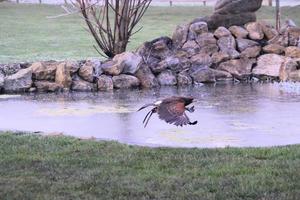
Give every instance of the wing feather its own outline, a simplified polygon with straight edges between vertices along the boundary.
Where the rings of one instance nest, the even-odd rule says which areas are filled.
[[[182,126],[188,124],[190,121],[188,117],[185,113],[185,106],[183,102],[163,102],[159,107],[158,112],[159,118],[167,122],[168,123],[173,124],[177,126]]]

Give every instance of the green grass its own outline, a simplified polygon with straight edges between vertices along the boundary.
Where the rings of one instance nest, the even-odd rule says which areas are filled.
[[[28,135],[19,135],[8,133],[0,133],[0,199],[145,199],[244,199],[296,200],[300,195],[300,145],[269,148],[250,148],[240,149],[236,148],[214,149],[186,149],[148,148],[124,145],[114,142],[101,142],[82,140],[69,137],[51,137]]]
[[[55,16],[64,12],[59,6],[43,5],[37,5],[2,3],[0,5],[0,63],[8,63],[20,61],[31,61],[55,59],[55,60],[70,59],[84,59],[88,57],[97,57],[99,56],[92,46],[94,42],[90,35],[84,29],[85,25],[82,19],[77,15],[70,16],[53,19],[48,19],[47,16]],[[132,37],[128,49],[133,51],[144,42],[162,36],[170,36],[177,25],[188,22],[197,17],[210,14],[213,11],[211,7],[196,6],[192,7],[150,7],[148,11],[138,26],[144,26],[142,30]],[[282,9],[282,19],[290,18],[294,19],[300,25],[300,7],[293,8],[287,7]],[[259,19],[263,19],[274,23],[274,9],[265,7],[258,12]]]

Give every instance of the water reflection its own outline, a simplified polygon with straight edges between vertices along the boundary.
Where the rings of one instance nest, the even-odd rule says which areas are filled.
[[[94,137],[98,139],[115,140],[126,143],[153,146],[192,147],[214,147],[237,146],[267,146],[300,143],[300,129],[298,125],[300,118],[300,95],[296,93],[286,92],[276,85],[272,84],[220,84],[218,85],[210,85],[180,88],[172,87],[165,87],[157,89],[141,90],[120,90],[112,92],[90,93],[38,94],[0,98],[0,129],[7,130],[40,131],[49,133],[58,132],[79,137],[87,138]],[[146,129],[142,126],[142,121],[147,111],[135,112],[142,105],[171,95],[182,95],[193,96],[198,100],[195,104],[196,112],[189,115],[191,119],[200,121],[197,125],[177,128],[162,121],[155,116],[151,119]]]

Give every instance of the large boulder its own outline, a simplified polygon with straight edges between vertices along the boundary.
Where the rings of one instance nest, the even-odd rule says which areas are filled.
[[[33,79],[36,80],[43,80],[54,81],[56,73],[57,65],[61,63],[59,63],[55,61],[47,61],[43,62],[36,62],[31,64]]]
[[[4,90],[7,92],[23,92],[27,90],[31,87],[32,83],[32,68],[30,67],[28,68],[19,70],[18,72],[12,75],[5,77],[4,82]]]
[[[136,73],[135,75],[139,80],[142,87],[146,88],[150,88],[159,86],[158,81],[148,66],[149,65],[143,64],[142,64],[139,69]]]
[[[207,23],[210,30],[214,30],[221,26],[228,28],[231,26],[236,25],[243,25],[249,22],[251,22],[256,21],[256,17],[255,12],[256,11],[261,7],[262,1],[263,0],[218,0],[216,3],[214,13],[210,16],[203,17],[193,20],[194,24],[196,22],[203,21]]]
[[[232,14],[250,12],[254,12],[258,10],[261,6],[262,2],[262,0],[218,0],[215,5],[215,12],[226,15],[227,14]]]
[[[130,75],[123,74],[116,76],[113,76],[112,81],[113,79],[113,82],[114,88],[118,89],[125,88],[135,88],[139,86],[140,84],[140,83],[139,79],[134,76]]]
[[[284,56],[282,56],[275,54],[267,54],[263,55],[258,58],[257,65],[252,71],[255,76],[259,78],[262,77],[266,76],[276,78],[280,77],[279,76],[280,68],[282,64],[285,60]]]
[[[159,84],[163,86],[169,86],[176,85],[177,83],[177,81],[176,74],[170,70],[167,70],[161,73],[157,76]]]
[[[111,76],[104,75],[100,75],[98,78],[97,82],[98,90],[100,91],[104,91],[113,90],[113,81]]]

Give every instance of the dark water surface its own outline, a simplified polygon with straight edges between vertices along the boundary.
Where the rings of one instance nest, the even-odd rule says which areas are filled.
[[[300,93],[288,92],[277,85],[271,84],[227,84],[214,86],[209,85],[186,88],[162,88],[154,90],[123,90],[105,93],[94,93],[46,94],[14,96],[0,96],[0,130],[40,131],[47,133],[61,133],[83,138],[93,137],[97,139],[114,140],[124,143],[151,146],[189,147],[218,147],[233,146],[237,147],[252,146],[267,146],[293,144],[300,144]],[[197,125],[180,128],[167,124],[154,115],[145,129],[141,123],[148,110],[135,112],[142,105],[173,95],[184,95],[193,96],[198,100],[195,104],[196,111],[192,114],[188,113],[191,120],[199,120]]]

